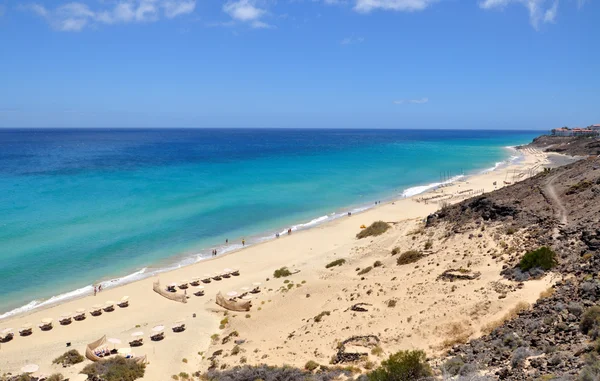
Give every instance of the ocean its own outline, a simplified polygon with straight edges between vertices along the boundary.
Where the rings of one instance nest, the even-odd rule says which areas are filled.
[[[508,160],[516,160],[516,152],[506,147],[530,142],[540,131],[404,130],[279,129],[0,129],[0,301],[0,318],[91,292],[93,283],[103,282],[106,288],[208,258],[215,247],[222,254],[240,247],[242,238],[249,244],[273,238],[276,232],[308,228],[346,214],[370,208],[375,201],[413,195],[456,177],[494,169]]]

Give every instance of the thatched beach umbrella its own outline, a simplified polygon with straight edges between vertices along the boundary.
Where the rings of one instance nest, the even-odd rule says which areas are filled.
[[[12,333],[13,329],[14,328],[7,328],[3,329],[0,333],[2,335],[6,335],[10,333]]]
[[[164,331],[164,325],[159,325],[152,328],[153,333],[154,332],[158,332],[156,333]]]
[[[50,324],[54,321],[53,320],[52,318],[45,318],[40,321],[44,324]]]
[[[107,342],[114,344],[113,349],[116,348],[117,343],[118,344],[121,344],[121,340],[116,338],[109,338],[108,337]]]
[[[22,331],[23,330],[31,329],[32,328],[32,324],[30,323],[24,323],[21,327]]]
[[[143,332],[142,331],[138,331],[133,333],[130,335],[133,337],[138,337],[143,336]]]
[[[239,294],[237,293],[239,292],[233,291],[231,291],[227,293],[227,296],[233,297]]]

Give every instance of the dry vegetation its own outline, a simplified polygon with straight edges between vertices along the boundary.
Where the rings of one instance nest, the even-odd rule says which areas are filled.
[[[529,303],[521,301],[499,320],[488,323],[481,327],[481,332],[484,334],[489,334],[496,328],[500,326],[505,322],[509,320],[513,319],[518,316],[519,313],[526,310],[530,308]]]

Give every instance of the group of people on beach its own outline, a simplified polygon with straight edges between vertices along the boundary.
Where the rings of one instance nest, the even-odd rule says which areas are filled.
[[[98,292],[101,292],[102,290],[102,286],[101,284],[97,286],[94,286],[94,296],[96,296]]]

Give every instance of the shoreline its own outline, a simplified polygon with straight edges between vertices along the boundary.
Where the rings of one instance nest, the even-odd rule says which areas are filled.
[[[119,338],[125,344],[133,332],[141,330],[146,334],[155,325],[169,326],[182,318],[186,319],[187,331],[182,334],[168,333],[165,342],[151,343],[135,349],[135,355],[147,355],[151,365],[144,380],[165,380],[178,368],[190,373],[200,368],[203,360],[196,353],[204,353],[210,345],[212,335],[218,331],[222,312],[214,303],[216,292],[239,291],[258,282],[262,282],[262,292],[256,296],[246,322],[242,312],[240,324],[264,322],[265,318],[278,324],[286,324],[288,314],[296,309],[287,310],[285,296],[278,288],[282,280],[272,279],[274,269],[287,267],[294,272],[301,271],[294,278],[302,288],[294,289],[290,301],[294,304],[306,299],[306,308],[323,309],[323,303],[317,293],[320,289],[324,297],[331,297],[329,288],[333,280],[323,269],[329,261],[355,255],[358,261],[365,253],[380,252],[384,247],[370,240],[355,240],[360,225],[368,225],[377,220],[390,221],[399,229],[412,229],[429,214],[439,209],[440,204],[436,201],[427,203],[419,202],[415,196],[382,203],[362,213],[338,219],[276,239],[257,244],[238,250],[154,276],[104,290],[96,296],[87,295],[0,320],[0,331],[6,328],[14,328],[15,332],[24,324],[36,324],[48,317],[55,319],[56,325],[51,331],[43,332],[36,327],[31,337],[16,336],[12,341],[1,346],[0,367],[4,371],[16,371],[27,362],[37,362],[41,367],[41,372],[48,374],[58,371],[66,375],[79,371],[81,367],[59,369],[49,363],[65,351],[65,342],[71,343],[71,347],[83,352],[86,344],[103,336]],[[550,164],[545,153],[536,152],[523,152],[524,160],[500,170],[474,175],[463,181],[459,181],[441,188],[444,193],[457,195],[450,202],[460,202],[468,189],[483,189],[485,193],[494,190],[493,183],[501,180],[509,170],[530,173],[531,168]],[[191,296],[187,303],[177,303],[160,296],[152,290],[153,281],[159,280],[163,285],[200,276],[205,273],[222,272],[224,268],[240,268],[241,276],[205,284],[206,295],[202,297]],[[57,324],[58,317],[109,300],[119,300],[125,295],[129,296],[130,306],[63,326]],[[536,291],[525,289],[514,297],[535,296],[538,288],[547,287],[547,281],[535,284]],[[484,269],[496,278],[497,263],[491,263]],[[297,294],[304,290],[312,295],[309,300]],[[285,339],[286,334],[280,329],[272,335]],[[515,303],[513,297],[495,303]],[[435,195],[441,193],[431,190],[420,195]],[[349,285],[356,282],[339,279]],[[192,360],[182,364],[182,358]],[[385,250],[390,250],[390,244],[386,244]],[[241,314],[233,313],[232,318]]]
[[[189,255],[174,255],[161,260],[167,262],[164,266],[160,267],[148,264],[128,274],[118,277],[106,276],[105,280],[101,280],[94,284],[87,285],[41,300],[33,300],[7,311],[0,311],[0,323],[14,317],[25,316],[31,313],[44,310],[66,302],[80,299],[93,294],[94,285],[102,285],[103,290],[113,289],[171,272],[183,268],[199,264],[241,251],[248,248],[278,239],[264,232],[249,237],[246,245],[237,244],[220,245],[215,247],[220,251],[217,257],[202,257],[203,252],[210,249],[203,249],[199,252]],[[404,189],[399,193],[395,190],[393,195],[382,197],[381,204],[358,204],[346,206],[329,214],[313,218],[307,222],[301,222],[291,225],[292,232],[298,232],[305,231],[333,223],[338,219],[346,217],[349,212],[353,215],[358,215],[386,204],[408,199],[416,199],[420,196],[457,183],[462,181],[467,182],[470,178],[509,168],[513,165],[517,165],[525,158],[525,154],[520,150],[527,145],[501,147],[509,151],[509,156],[491,167],[481,170],[472,170],[471,173],[456,175],[445,181],[429,183],[425,185],[415,185]],[[285,228],[273,228],[272,231],[278,231],[282,238],[287,233]],[[567,155],[555,154],[559,156],[570,157]],[[552,153],[545,154],[548,158]]]

